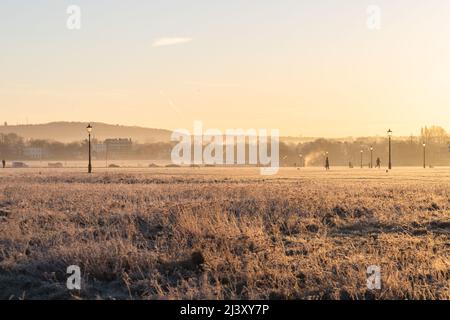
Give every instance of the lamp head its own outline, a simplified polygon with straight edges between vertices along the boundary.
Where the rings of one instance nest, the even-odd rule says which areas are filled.
[[[387,133],[388,133],[388,136],[392,136],[393,131],[390,129],[389,129]]]
[[[92,128],[91,124],[89,124],[86,129],[89,134],[92,132],[93,126]]]

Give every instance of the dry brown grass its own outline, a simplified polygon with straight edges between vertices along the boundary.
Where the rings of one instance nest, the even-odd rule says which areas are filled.
[[[450,171],[445,169],[430,171],[399,170],[390,174],[373,170],[342,170],[326,173],[321,170],[298,170],[284,169],[275,177],[259,177],[256,169],[211,169],[152,169],[145,172],[121,171],[96,173],[91,176],[78,172],[24,170],[0,172],[0,299],[34,298],[57,299],[75,298],[194,299],[450,299]],[[83,275],[83,289],[79,292],[70,292],[65,288],[66,266],[80,265]],[[371,291],[366,288],[366,267],[378,264],[382,270],[382,291]]]

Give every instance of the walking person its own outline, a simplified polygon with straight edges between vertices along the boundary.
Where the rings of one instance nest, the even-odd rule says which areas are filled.
[[[6,161],[4,160],[2,160],[2,167],[5,168],[6,166]]]
[[[379,157],[378,157],[376,161],[376,166],[377,168],[381,168],[381,161]]]

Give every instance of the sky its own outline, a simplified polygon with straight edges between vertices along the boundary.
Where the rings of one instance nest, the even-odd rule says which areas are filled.
[[[422,125],[440,125],[450,131],[450,0],[317,0],[313,1],[291,0],[189,0],[144,1],[140,0],[0,0],[0,120],[10,124],[43,123],[54,121],[90,121],[170,129],[192,129],[194,120],[202,121],[205,128],[217,128],[223,130],[231,128],[280,129],[281,135],[330,137],[384,135],[389,127],[398,135],[418,134]],[[68,5],[77,5],[81,10],[81,30],[67,29]],[[380,28],[376,31],[367,26],[369,4],[380,7]]]

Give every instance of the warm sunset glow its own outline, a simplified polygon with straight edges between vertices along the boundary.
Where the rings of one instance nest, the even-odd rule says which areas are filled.
[[[43,123],[53,121],[96,121],[170,129],[190,128],[194,120],[202,120],[209,128],[250,127],[279,128],[282,135],[329,136],[356,136],[383,135],[388,127],[394,128],[397,135],[416,134],[421,126],[428,124],[450,127],[449,41],[450,27],[450,1],[377,1],[383,12],[380,31],[369,30],[366,25],[368,2],[364,1],[228,1],[224,2],[198,1],[194,3],[173,0],[161,2],[153,1],[109,2],[77,1],[83,10],[81,31],[69,31],[65,26],[67,1],[58,2],[46,1],[22,3],[12,2],[0,4],[0,36],[2,40],[0,90],[2,120],[11,123]]]

